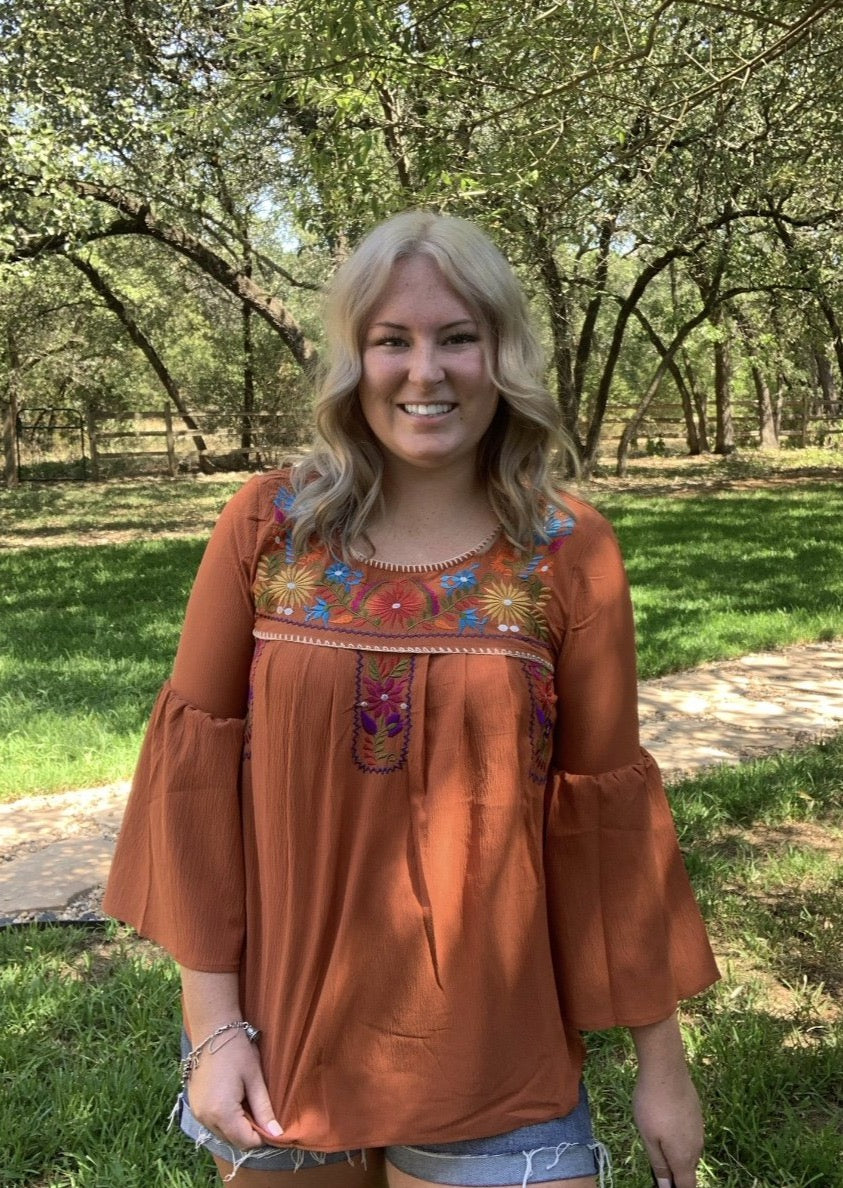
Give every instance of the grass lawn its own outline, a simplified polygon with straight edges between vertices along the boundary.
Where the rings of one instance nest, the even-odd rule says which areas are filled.
[[[0,492],[0,608],[0,799],[107,782],[129,776],[156,689],[169,671],[187,595],[211,522],[238,483],[185,480],[26,488]],[[806,481],[796,486],[707,491],[701,494],[615,492],[600,484],[587,493],[614,522],[627,558],[637,613],[641,676],[648,677],[755,650],[843,635],[843,482]]]
[[[709,1138],[699,1188],[841,1188],[843,1184],[843,1080],[841,1073],[843,958],[838,942],[843,912],[843,741],[843,737],[818,747],[713,773],[674,786],[671,794],[680,836],[724,972],[724,982],[685,1006],[684,1027],[693,1070],[705,1103]],[[182,1188],[214,1183],[206,1162],[196,1157],[189,1143],[164,1129],[177,1086],[178,990],[173,968],[158,950],[114,925],[106,933],[54,928],[0,932],[0,992],[5,1016],[0,1038],[0,1065],[4,1070],[4,1107],[0,1114],[0,1148],[4,1153],[0,1181],[29,1188],[134,1188],[151,1183]],[[650,1188],[645,1160],[631,1123],[629,1105],[635,1065],[627,1033],[610,1031],[590,1035],[589,1083],[598,1134],[613,1152],[616,1188]]]

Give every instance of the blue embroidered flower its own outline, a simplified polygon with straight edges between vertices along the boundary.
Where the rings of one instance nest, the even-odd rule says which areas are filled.
[[[489,621],[488,616],[480,618],[477,608],[469,608],[461,612],[458,625],[458,630],[460,633],[468,628],[482,629]]]
[[[330,609],[325,599],[317,598],[313,606],[305,608],[305,621],[310,622],[320,622],[325,625],[329,624],[330,618]]]
[[[363,579],[363,572],[360,570],[353,570],[346,564],[338,561],[333,563],[325,569],[325,575],[327,579],[343,586],[347,592],[350,592],[353,586],[359,584]]]
[[[568,515],[564,515],[557,509],[549,509],[545,521],[545,531],[549,540],[555,540],[560,537],[569,535],[572,532],[574,525],[572,518]]]
[[[279,512],[284,513],[289,512],[293,504],[295,497],[295,493],[291,490],[282,486],[277,493],[273,502],[274,506]],[[281,519],[285,518],[282,515]]]
[[[448,591],[459,590],[469,590],[474,588],[477,584],[476,572],[480,563],[474,563],[471,566],[452,575],[446,574],[441,577],[441,584],[444,590]]]

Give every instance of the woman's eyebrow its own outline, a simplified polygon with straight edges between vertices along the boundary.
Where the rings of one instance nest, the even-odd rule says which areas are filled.
[[[441,330],[447,330],[460,325],[475,325],[474,319],[459,319],[455,321],[444,324],[438,328]],[[372,328],[379,326],[386,327],[391,329],[406,330],[409,328],[404,324],[385,321],[379,321],[372,324]]]

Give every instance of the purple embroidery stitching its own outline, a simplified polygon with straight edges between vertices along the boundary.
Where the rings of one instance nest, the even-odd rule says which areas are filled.
[[[388,654],[376,652],[359,652],[357,658],[356,684],[354,713],[353,750],[354,763],[363,771],[387,775],[404,767],[409,747],[412,681],[415,667],[415,656],[411,654]]]

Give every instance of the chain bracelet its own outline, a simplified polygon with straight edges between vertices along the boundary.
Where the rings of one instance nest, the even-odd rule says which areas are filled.
[[[194,1048],[180,1061],[181,1081],[182,1087],[186,1086],[192,1074],[199,1064],[199,1057],[203,1050],[213,1044],[213,1041],[226,1032],[242,1030],[250,1043],[255,1043],[261,1034],[260,1030],[244,1020],[235,1020],[219,1027]],[[209,1049],[212,1054],[220,1049],[211,1047]]]

